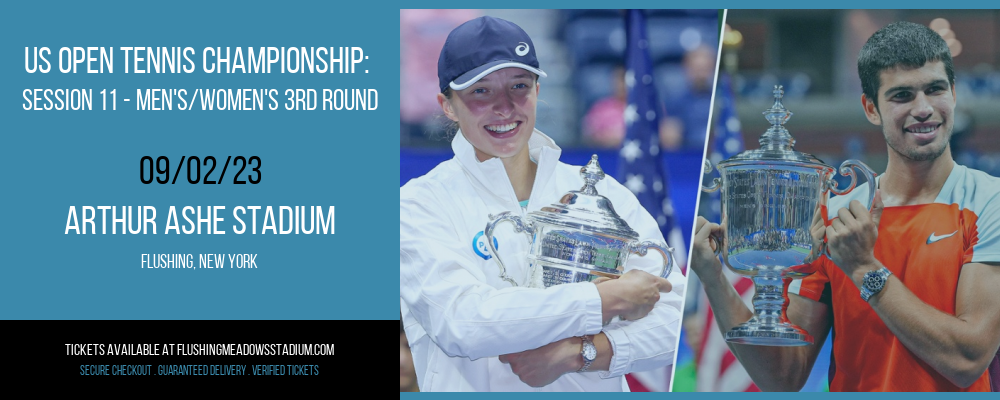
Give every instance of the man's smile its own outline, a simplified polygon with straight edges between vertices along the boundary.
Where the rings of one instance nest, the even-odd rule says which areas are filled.
[[[912,135],[919,140],[924,141],[933,140],[937,133],[939,128],[943,124],[940,122],[924,122],[920,123],[912,124],[904,128],[903,131]]]

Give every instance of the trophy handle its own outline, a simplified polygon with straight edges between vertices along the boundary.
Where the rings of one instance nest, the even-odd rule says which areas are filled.
[[[672,269],[673,263],[673,249],[652,241],[646,241],[631,245],[630,252],[644,257],[647,253],[648,249],[653,249],[662,254],[664,260],[662,269],[659,277],[667,278]]]
[[[708,193],[717,192],[721,187],[721,178],[713,178],[711,186],[706,187],[702,185],[702,191]],[[709,160],[705,159],[703,166],[703,174],[708,174],[712,172],[713,166]]]
[[[719,238],[713,235],[709,235],[709,239],[715,246],[714,254],[717,256],[721,255],[722,251],[722,243]]]
[[[708,187],[702,187],[702,191],[708,193],[712,193],[718,191],[721,187],[721,178],[714,178],[712,181],[712,185]],[[709,235],[709,239],[715,243],[715,249],[714,254],[717,256],[721,254],[722,250],[722,244],[720,240],[714,236]],[[711,163],[708,159],[705,159],[703,166],[703,174],[708,174],[712,172],[713,167]]]
[[[489,215],[491,220],[486,226],[484,230],[484,234],[487,246],[491,253],[495,259],[500,271],[499,277],[509,283],[516,287],[520,286],[506,274],[505,266],[500,257],[494,245],[493,231],[498,223],[505,221],[509,221],[515,224],[515,232],[526,232],[530,239],[532,232],[532,228],[524,222],[520,216],[513,215],[508,211],[495,216]]]
[[[849,193],[856,187],[857,181],[857,176],[854,171],[854,167],[862,172],[869,183],[871,187],[869,191],[867,209],[870,211],[873,205],[876,188],[874,188],[876,175],[871,168],[859,160],[851,159],[842,162],[839,173],[843,176],[849,176],[851,180],[850,184],[845,190],[837,190],[838,183],[831,178],[829,181],[830,190],[835,194],[842,195]]]
[[[831,191],[835,194],[840,195],[844,195],[851,192],[856,187],[857,181],[857,176],[854,170],[855,168],[861,171],[869,184],[868,204],[866,207],[870,212],[874,204],[874,199],[876,191],[875,184],[876,173],[869,167],[861,161],[853,159],[849,159],[842,163],[840,169],[841,176],[849,176],[851,180],[850,184],[845,190],[837,190],[838,183],[831,178],[828,182]],[[823,254],[831,260],[833,260],[829,252],[829,248],[824,240],[823,245]]]

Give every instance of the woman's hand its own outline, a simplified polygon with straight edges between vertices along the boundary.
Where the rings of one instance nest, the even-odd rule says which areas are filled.
[[[566,339],[560,340],[538,348],[518,353],[502,355],[498,357],[502,363],[509,364],[513,373],[517,375],[522,382],[533,387],[541,387],[549,384],[564,374],[578,370],[583,367],[583,360],[581,355],[582,341],[580,337],[571,337]]]
[[[630,320],[640,319],[648,314],[660,297],[660,292],[669,292],[672,288],[670,281],[664,278],[655,276],[640,270],[630,270],[617,279],[600,282],[597,286],[602,300],[603,321],[608,322],[615,316],[619,316],[623,319]]]

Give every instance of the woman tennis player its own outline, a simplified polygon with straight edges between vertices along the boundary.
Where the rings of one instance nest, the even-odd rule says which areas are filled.
[[[535,126],[540,78],[547,76],[539,67],[534,45],[526,33],[513,22],[482,16],[453,29],[440,53],[438,67],[440,90],[437,99],[445,116],[458,125],[452,143],[455,156],[400,188],[400,286],[401,312],[421,391],[627,391],[625,373],[662,367],[672,362],[680,323],[684,278],[676,267],[667,279],[656,276],[664,262],[657,256],[631,257],[626,272],[619,279],[558,285],[544,289],[514,286],[499,277],[497,266],[484,241],[483,230],[492,215],[508,211],[520,216],[557,201],[564,193],[583,187],[580,168],[559,162],[561,149]],[[597,182],[597,191],[612,201],[617,212],[641,237],[663,241],[658,225],[629,190],[610,177]],[[529,243],[524,234],[499,235],[494,245],[507,261],[507,274],[516,281],[525,282],[529,279],[526,259]]]

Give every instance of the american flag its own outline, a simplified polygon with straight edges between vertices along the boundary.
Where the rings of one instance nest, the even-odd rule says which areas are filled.
[[[743,367],[730,350],[720,331],[703,292],[699,302],[700,314],[705,320],[704,327],[701,333],[700,347],[697,352],[697,391],[705,392],[759,391]],[[744,146],[740,123],[736,113],[730,79],[727,74],[719,73],[716,102],[721,105],[714,136],[714,145],[709,157],[714,166],[743,150]],[[750,305],[754,290],[753,282],[747,278],[738,276],[727,268],[722,267],[745,303]],[[710,208],[708,219],[716,222],[721,220],[721,209],[720,192],[711,193],[708,203]],[[714,171],[711,176],[705,176],[706,182],[718,175]]]
[[[646,38],[646,26],[644,14],[639,10],[628,10],[626,21],[627,43],[626,52],[626,85],[628,89],[627,104],[625,112],[626,133],[620,153],[619,171],[616,177],[635,194],[642,205],[656,220],[669,246],[674,248],[675,259],[681,264],[687,261],[686,249],[680,229],[674,223],[673,208],[669,195],[669,189],[664,167],[660,157],[659,134],[660,109],[653,77],[653,68],[649,53],[649,44]]]
[[[647,39],[645,17],[641,10],[628,10],[626,14],[626,74],[625,79],[628,92],[625,114],[626,134],[620,154],[619,170],[616,178],[634,193],[644,208],[655,218],[679,265],[687,261],[686,247],[680,230],[674,225],[673,210],[669,195],[669,190],[664,168],[660,157],[659,132],[660,110],[653,77],[653,68],[649,52],[649,43]],[[671,365],[660,369],[633,373],[627,376],[631,391],[668,391]]]

